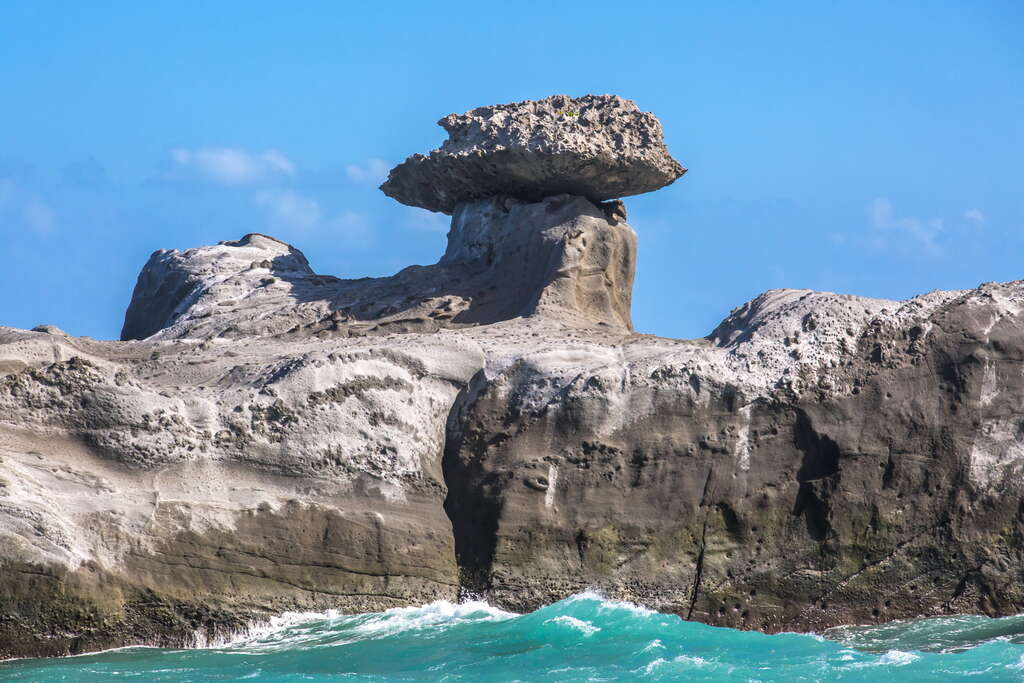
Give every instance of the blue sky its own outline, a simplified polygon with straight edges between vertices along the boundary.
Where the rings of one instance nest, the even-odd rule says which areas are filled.
[[[517,2],[513,3],[171,2],[58,2],[5,0],[0,15],[0,324],[28,328],[44,322],[98,338],[117,338],[138,271],[152,250],[206,245],[259,230],[299,246],[319,272],[345,277],[389,274],[413,263],[434,263],[443,251],[447,218],[399,205],[375,189],[384,171],[410,154],[435,148],[445,136],[436,119],[477,106],[555,94],[617,93],[661,117],[670,151],[691,171],[674,186],[626,201],[641,243],[633,312],[638,331],[681,337],[704,336],[734,307],[770,288],[799,287],[890,298],[1024,277],[1024,8],[1020,2]]]

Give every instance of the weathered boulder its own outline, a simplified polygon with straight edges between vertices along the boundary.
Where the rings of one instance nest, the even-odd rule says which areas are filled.
[[[577,98],[559,94],[541,100],[480,107],[460,115],[451,114],[438,122],[450,135],[440,148],[427,155],[415,154],[393,169],[381,190],[404,204],[450,214],[458,204],[498,195],[508,195],[533,203],[551,195],[566,194],[583,196],[595,202],[649,192],[673,183],[686,171],[665,149],[661,124],[653,114],[640,111],[632,101],[611,95],[588,95]]]

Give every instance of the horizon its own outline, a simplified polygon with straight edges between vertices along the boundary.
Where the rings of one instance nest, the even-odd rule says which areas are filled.
[[[661,119],[668,149],[689,171],[669,188],[624,199],[640,243],[632,316],[638,332],[681,338],[704,337],[736,307],[770,289],[795,288],[900,300],[933,290],[954,290],[1023,277],[1015,255],[1024,245],[1024,176],[1017,167],[1024,152],[1024,8],[1013,2],[910,4],[895,8],[880,2],[824,7],[809,2],[769,8],[739,4],[697,9],[639,3],[628,13],[612,3],[588,3],[584,13],[569,5],[526,3],[544,11],[502,16],[467,4],[446,4],[446,14],[417,4],[382,12],[315,2],[290,10],[228,2],[205,8],[197,5],[108,3],[102,8],[11,1],[0,8],[0,57],[6,84],[0,96],[7,135],[0,145],[0,231],[7,266],[0,275],[0,325],[25,328],[51,323],[75,335],[116,340],[138,273],[154,250],[197,247],[259,231],[301,249],[317,272],[347,278],[390,275],[412,264],[434,263],[443,253],[449,217],[399,205],[376,189],[389,169],[411,155],[438,147],[445,134],[434,122],[452,111],[561,94],[620,94]]]

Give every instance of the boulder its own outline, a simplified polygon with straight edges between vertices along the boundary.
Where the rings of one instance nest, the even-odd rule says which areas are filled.
[[[556,194],[580,195],[596,202],[644,193],[669,185],[687,170],[670,156],[664,144],[661,124],[653,114],[640,111],[634,102],[612,95],[587,95],[578,98],[556,95],[541,100],[480,107],[459,115],[454,113],[437,122],[450,134],[446,141],[429,155],[415,154],[392,170],[381,191],[404,204],[450,214],[459,203],[505,194],[532,203]]]

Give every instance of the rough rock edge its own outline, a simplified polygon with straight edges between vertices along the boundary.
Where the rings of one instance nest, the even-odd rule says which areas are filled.
[[[428,155],[415,154],[393,169],[380,190],[401,203],[451,214],[460,203],[506,194],[531,203],[552,195],[565,194],[585,196],[595,203],[656,190],[672,183],[687,171],[665,149],[661,124],[653,114],[641,112],[632,101],[609,95],[574,97],[555,95],[542,100],[480,107],[460,115],[452,114],[437,122],[450,134],[448,140]]]

